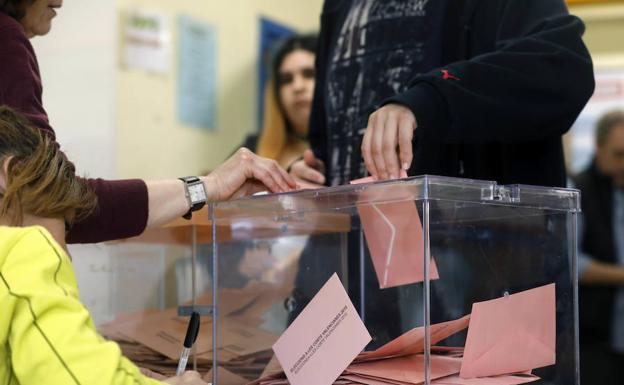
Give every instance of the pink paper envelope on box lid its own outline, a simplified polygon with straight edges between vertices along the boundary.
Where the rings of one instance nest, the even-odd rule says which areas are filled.
[[[556,310],[555,283],[500,298],[473,304],[460,376],[464,378],[482,377],[515,373],[555,364],[556,360]]]
[[[409,200],[381,203],[366,203],[356,204],[371,257],[381,289],[424,281],[424,265],[423,232],[421,221],[415,203]],[[360,197],[360,201],[377,201],[377,193],[373,191],[363,191]],[[439,277],[435,262],[431,259],[429,279],[438,279]],[[376,181],[373,177],[369,177],[350,182],[354,184]]]

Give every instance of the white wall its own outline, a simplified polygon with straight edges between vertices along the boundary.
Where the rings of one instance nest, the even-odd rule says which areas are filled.
[[[97,0],[66,1],[54,22],[52,31],[46,36],[33,39],[33,45],[38,56],[43,82],[43,101],[58,140],[62,147],[76,166],[79,174],[95,177],[116,178],[115,115],[116,12],[114,2]],[[108,245],[84,245],[70,248],[82,299],[97,320],[108,320],[112,306],[110,301],[111,283],[111,259]]]
[[[81,174],[86,173],[93,177],[104,177],[111,178],[116,176],[115,119],[115,107],[116,19],[115,5],[112,1],[91,0],[67,1],[54,21],[52,31],[46,36],[33,39],[33,43],[39,59],[44,87],[43,101],[58,139],[71,160],[73,160]]]

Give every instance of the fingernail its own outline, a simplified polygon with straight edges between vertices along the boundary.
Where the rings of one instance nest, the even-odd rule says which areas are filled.
[[[405,170],[408,170],[409,168],[409,164],[406,162],[402,164],[402,168]]]

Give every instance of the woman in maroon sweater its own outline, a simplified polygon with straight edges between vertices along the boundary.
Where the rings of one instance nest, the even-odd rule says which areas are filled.
[[[184,182],[177,179],[157,181],[88,179],[87,183],[94,189],[98,199],[98,206],[92,215],[74,226],[67,234],[67,242],[72,243],[89,243],[130,237],[140,234],[147,227],[160,225],[185,214],[189,209],[190,202],[186,199]],[[0,105],[7,105],[27,116],[34,125],[55,139],[54,133],[42,104],[42,84],[36,55],[28,39],[47,34],[51,28],[51,22],[63,0],[0,0]],[[296,187],[295,183],[275,162],[258,156],[245,149],[241,149],[211,174],[200,178],[204,184],[209,201],[223,200],[257,191],[266,188],[273,192],[287,191]]]

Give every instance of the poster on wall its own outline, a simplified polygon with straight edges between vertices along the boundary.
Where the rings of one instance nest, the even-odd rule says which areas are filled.
[[[596,74],[596,85],[594,93],[574,124],[570,130],[569,135],[569,146],[570,154],[569,171],[573,174],[580,172],[587,167],[593,158],[595,143],[594,135],[596,123],[604,113],[617,108],[624,109],[624,70],[612,70],[608,71],[601,71]]]
[[[131,69],[142,70],[154,73],[166,73],[169,69],[169,59],[171,44],[170,32],[167,17],[161,12],[147,10],[136,9],[126,12],[125,17],[121,18],[123,24],[122,31],[122,64],[124,68]]]
[[[214,26],[196,18],[186,15],[179,15],[178,20],[178,52],[177,97],[178,119],[182,124],[212,131],[216,130],[217,120],[217,32]]]

